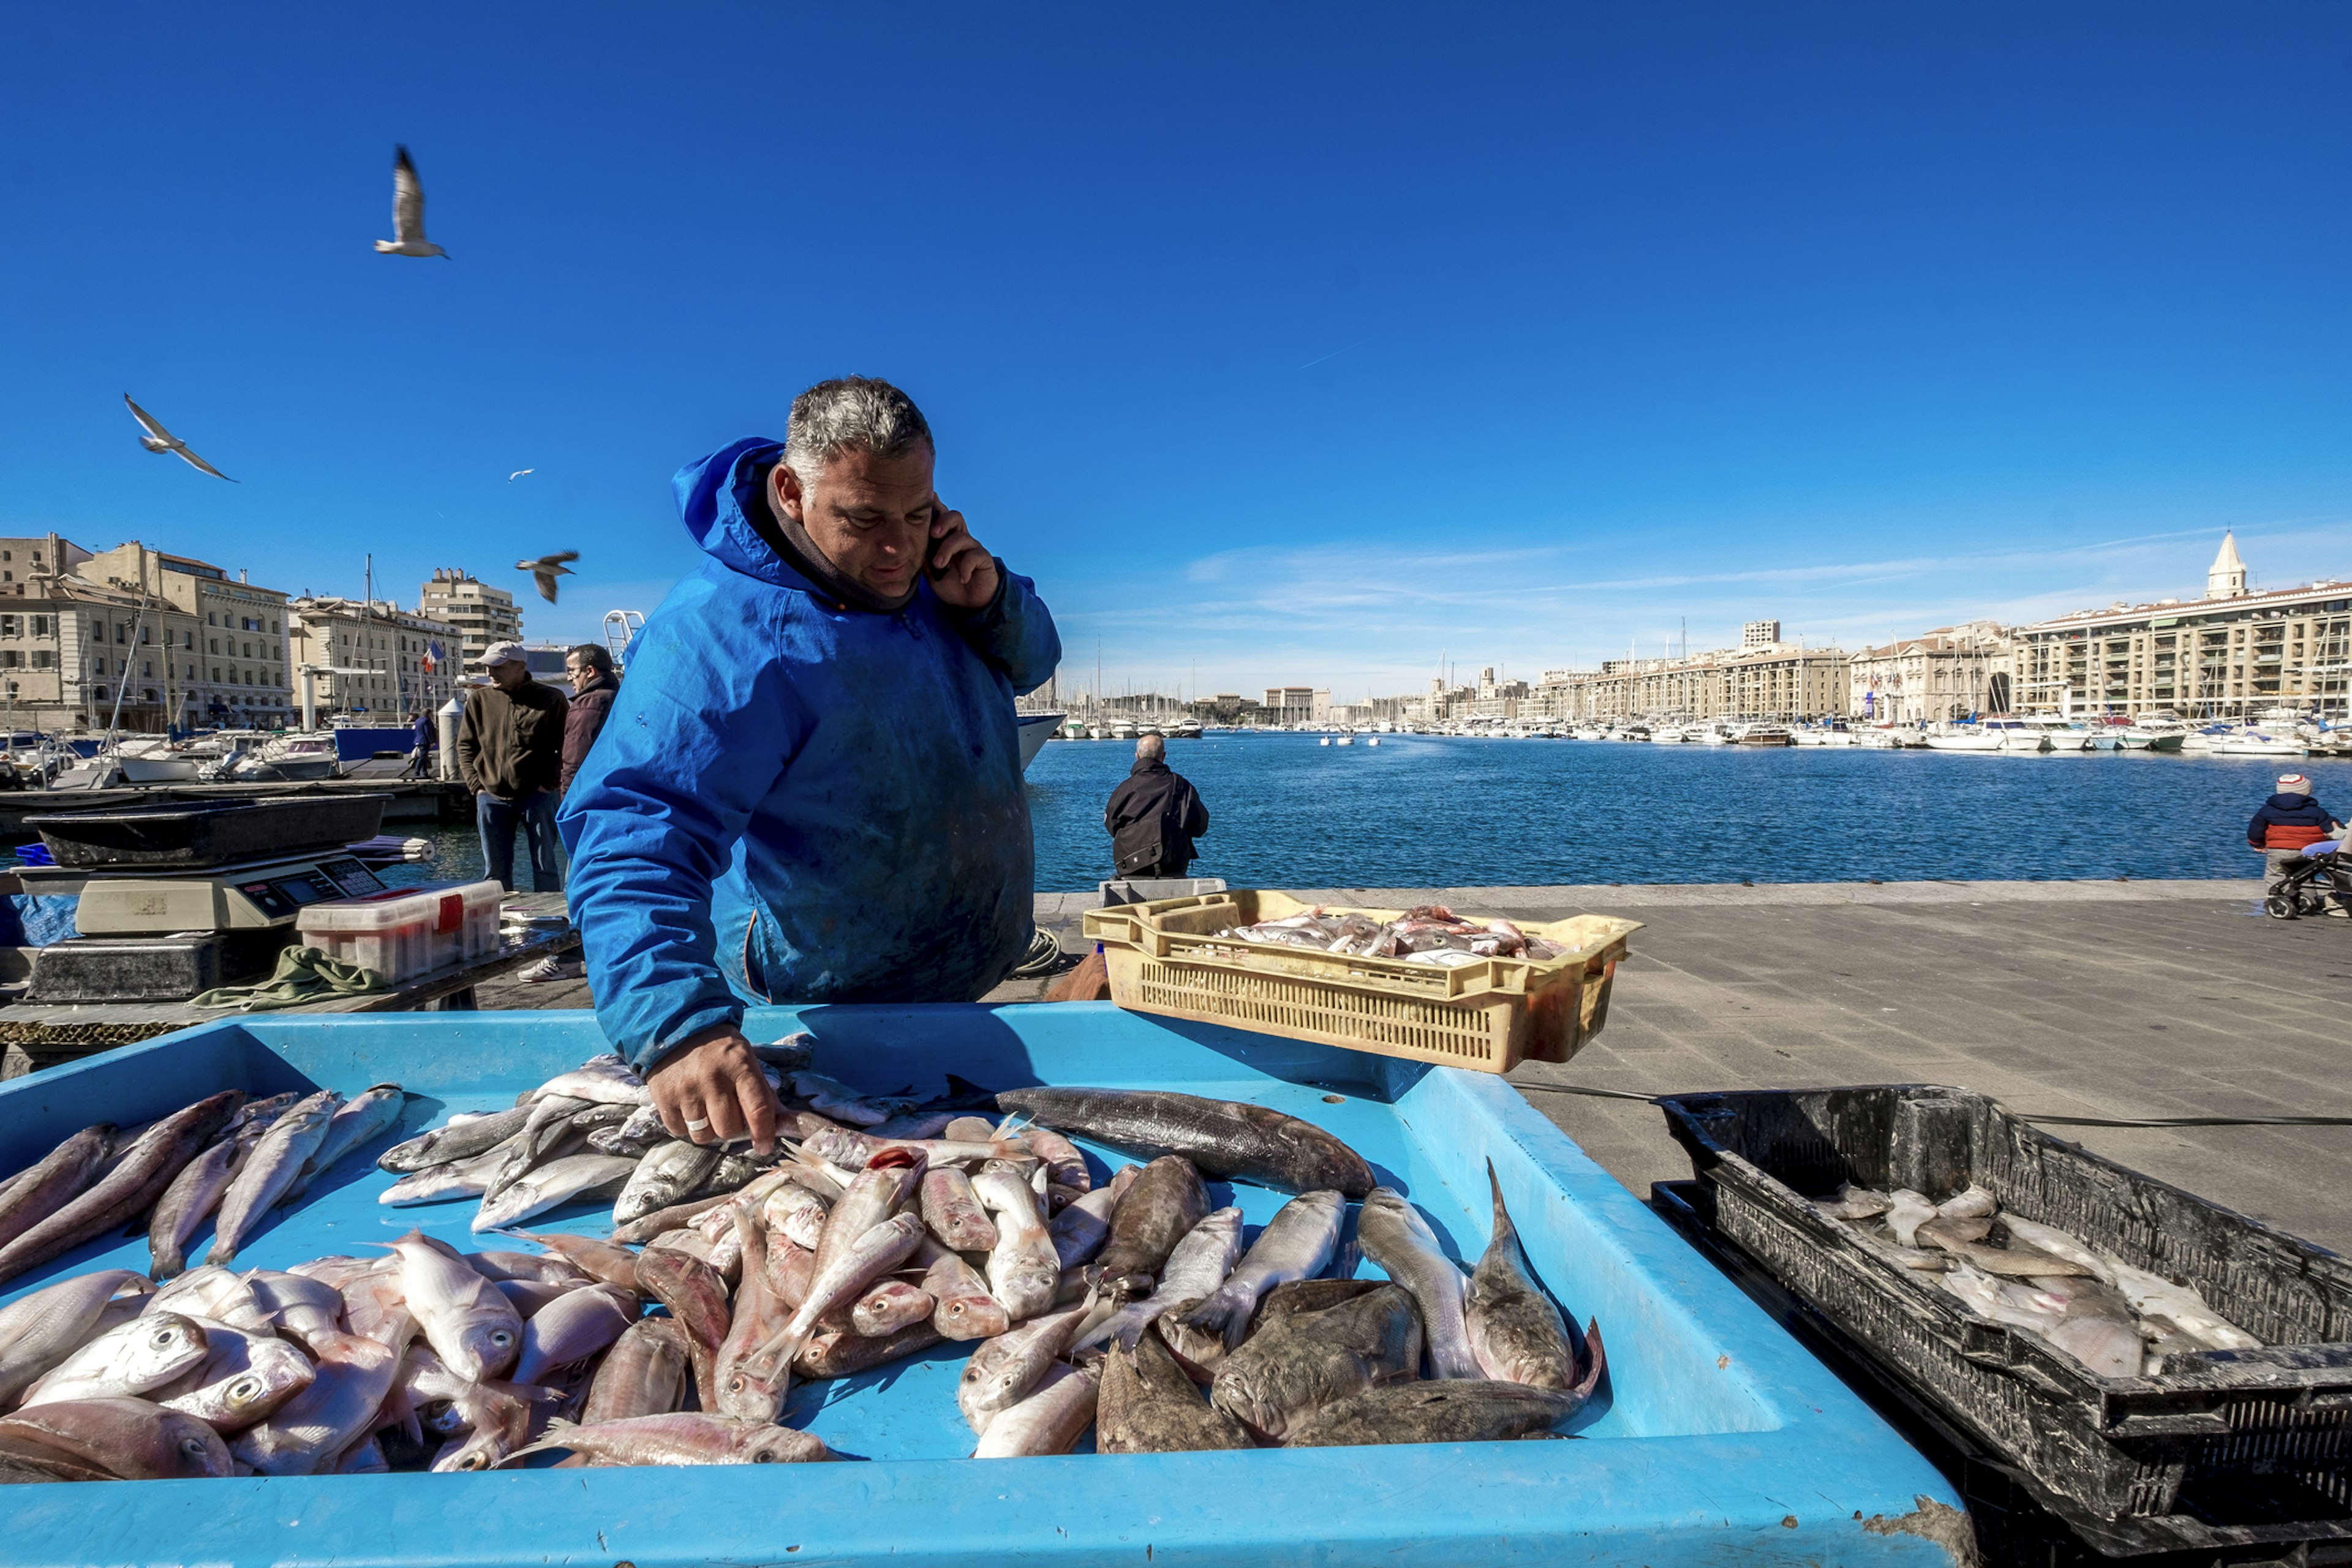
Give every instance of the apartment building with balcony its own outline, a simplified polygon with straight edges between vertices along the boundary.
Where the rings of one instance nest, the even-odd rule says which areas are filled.
[[[455,627],[462,647],[462,676],[472,677],[483,674],[482,658],[488,647],[496,643],[522,640],[522,616],[510,592],[486,585],[457,568],[437,568],[429,581],[421,585],[418,616]]]

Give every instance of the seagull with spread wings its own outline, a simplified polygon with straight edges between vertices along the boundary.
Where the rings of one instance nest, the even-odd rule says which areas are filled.
[[[530,572],[543,598],[551,604],[556,603],[558,595],[557,580],[561,575],[573,574],[565,563],[579,559],[578,552],[574,551],[563,551],[546,555],[536,560],[527,560],[517,563],[517,570]]]
[[[446,251],[425,238],[424,216],[425,199],[418,175],[404,145],[395,147],[394,219],[396,239],[374,241],[377,253],[416,258],[447,257]]]
[[[236,482],[188,448],[185,443],[175,437],[125,394],[124,403],[146,434],[140,437],[141,443],[148,451],[158,454],[173,453],[199,470],[231,482]]]

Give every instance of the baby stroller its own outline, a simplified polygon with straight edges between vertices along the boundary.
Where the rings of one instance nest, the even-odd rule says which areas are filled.
[[[2300,856],[2283,864],[2280,884],[2264,898],[2264,911],[2270,918],[2283,920],[2334,914],[2352,914],[2352,867],[2344,852],[2346,839],[2315,842]]]

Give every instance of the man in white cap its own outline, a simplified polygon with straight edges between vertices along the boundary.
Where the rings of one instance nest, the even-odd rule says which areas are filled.
[[[460,776],[476,797],[478,824],[488,877],[514,891],[514,833],[519,826],[526,832],[535,892],[561,891],[564,884],[555,821],[568,704],[562,693],[531,679],[522,645],[508,642],[491,645],[482,659],[490,684],[469,688],[456,744]]]
[[[2345,826],[2313,797],[2309,777],[2297,771],[2278,775],[2275,791],[2254,815],[2248,828],[2249,846],[2266,852],[2265,892],[2277,891],[2291,864],[2302,860],[2313,846],[2342,834]],[[2340,895],[2327,913],[2337,918],[2352,918]]]

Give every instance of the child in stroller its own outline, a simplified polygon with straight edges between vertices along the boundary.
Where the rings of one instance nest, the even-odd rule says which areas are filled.
[[[2295,772],[2278,775],[2276,790],[2256,812],[2248,827],[2248,846],[2266,852],[2264,910],[2275,920],[2321,914],[2352,920],[2352,863],[2342,855],[2343,845],[2351,837],[2345,826],[2314,798],[2308,775]]]
[[[2352,920],[2352,857],[2344,853],[2347,839],[2318,841],[2278,867],[2278,880],[2273,884],[2264,900],[2264,910],[2271,918],[2284,920],[2318,915]]]

